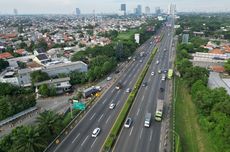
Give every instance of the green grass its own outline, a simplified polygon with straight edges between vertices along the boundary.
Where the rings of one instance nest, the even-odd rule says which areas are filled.
[[[176,113],[175,123],[176,131],[179,135],[180,139],[180,143],[182,147],[182,152],[214,152],[214,148],[212,144],[211,139],[205,131],[200,128],[198,121],[198,115],[196,111],[196,107],[192,101],[190,94],[189,96],[189,91],[185,84],[182,80],[178,79],[176,81],[176,106],[175,115]]]
[[[118,40],[127,40],[132,38],[132,36],[138,31],[136,29],[132,29],[126,32],[119,33],[119,35],[117,37]]]

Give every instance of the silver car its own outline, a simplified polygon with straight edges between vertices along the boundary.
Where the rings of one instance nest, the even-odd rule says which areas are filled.
[[[100,128],[96,128],[93,130],[92,137],[97,137],[100,132]]]

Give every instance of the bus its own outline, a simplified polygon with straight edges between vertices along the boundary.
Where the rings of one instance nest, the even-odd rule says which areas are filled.
[[[173,69],[169,69],[168,72],[168,77],[167,75],[168,79],[172,79],[173,73]]]

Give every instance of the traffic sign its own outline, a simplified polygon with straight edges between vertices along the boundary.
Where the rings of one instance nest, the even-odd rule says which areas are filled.
[[[86,106],[84,103],[78,102],[73,102],[73,109],[85,110]]]

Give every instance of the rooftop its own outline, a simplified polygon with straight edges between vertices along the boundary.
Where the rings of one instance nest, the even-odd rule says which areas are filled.
[[[1,53],[0,55],[0,59],[4,59],[13,58],[13,56],[8,52],[4,52],[6,53]]]
[[[70,77],[67,77],[65,78],[53,79],[45,81],[44,81],[37,83],[33,84],[36,86],[39,86],[43,84],[50,84],[59,83],[63,82],[70,81]]]

